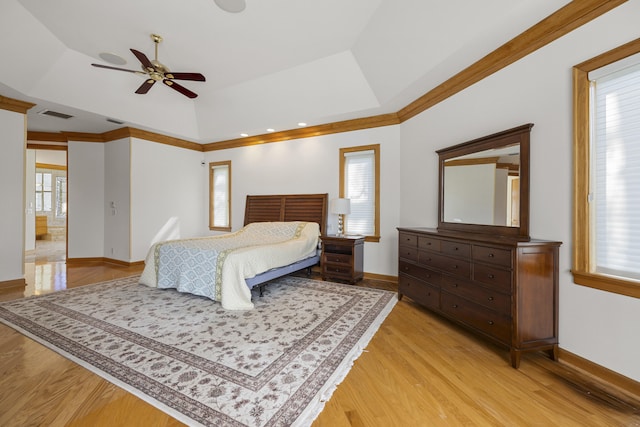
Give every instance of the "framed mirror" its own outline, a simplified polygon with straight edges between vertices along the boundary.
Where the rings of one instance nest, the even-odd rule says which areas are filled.
[[[461,231],[518,237],[524,239],[529,239],[529,177],[530,155],[530,131],[534,124],[528,124],[436,151],[439,157],[439,209],[438,230]]]

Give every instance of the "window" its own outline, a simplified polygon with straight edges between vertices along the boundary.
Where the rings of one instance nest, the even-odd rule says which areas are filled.
[[[378,242],[380,238],[380,176],[379,169],[380,165],[379,144],[375,145],[346,148],[340,149],[340,197],[349,198],[351,203],[351,213],[346,216],[344,228],[345,233],[364,235],[366,241]]]
[[[578,284],[635,297],[640,297],[640,177],[637,172],[640,168],[640,54],[640,39],[578,65],[574,67],[574,244],[573,271],[574,281]]]
[[[231,231],[231,161],[218,162],[210,163],[210,222],[209,226],[211,230],[227,231]]]
[[[36,212],[51,212],[52,208],[52,173],[45,173],[38,172],[36,175]]]
[[[67,180],[65,176],[56,176],[56,218],[65,218],[67,210]]]

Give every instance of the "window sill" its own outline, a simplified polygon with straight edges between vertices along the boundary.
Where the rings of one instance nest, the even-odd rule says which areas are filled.
[[[623,295],[636,298],[640,298],[640,282],[629,280],[625,280],[620,278],[598,274],[584,272],[572,271],[573,277],[576,284]]]
[[[231,227],[209,227],[210,231],[218,231],[229,232],[231,231]]]

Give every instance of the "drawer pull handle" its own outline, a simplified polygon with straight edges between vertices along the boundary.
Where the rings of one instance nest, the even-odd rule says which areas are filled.
[[[488,322],[489,325],[494,325],[494,322],[490,320]]]
[[[494,256],[493,252],[492,254],[491,252],[488,256],[489,258],[493,258]]]
[[[457,285],[459,284],[455,283],[454,282],[453,287],[457,287],[456,288],[459,286]]]
[[[427,296],[431,296],[431,292],[427,292]]]
[[[454,269],[458,269],[458,265],[454,265],[453,267]]]
[[[492,279],[496,277],[492,274],[488,274],[488,276],[491,280]]]
[[[431,275],[430,274],[426,274],[425,277],[427,278],[431,278]]]
[[[488,296],[488,301],[493,301],[494,299],[494,297],[490,296],[489,298]]]
[[[460,249],[457,247],[455,247],[454,250],[457,251]]]
[[[452,307],[452,308],[456,309],[454,308],[458,308],[458,305],[457,304],[453,304]]]
[[[427,242],[427,246],[430,246],[431,244],[431,242]]]
[[[409,271],[411,269],[407,266],[405,266],[404,269],[405,271]]]

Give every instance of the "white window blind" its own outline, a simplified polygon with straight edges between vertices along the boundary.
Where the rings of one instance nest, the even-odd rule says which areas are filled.
[[[218,165],[212,166],[213,178],[213,191],[212,198],[213,220],[213,227],[229,227],[230,222],[229,215],[229,194],[230,190],[229,179],[229,165]]]
[[[52,173],[42,173],[38,172],[40,173],[36,173],[36,212],[50,212],[52,209]]]
[[[345,224],[345,231],[350,234],[375,235],[375,196],[376,192],[375,185],[375,154],[373,150],[349,152],[344,153],[345,158],[344,169],[345,180],[344,197],[350,199],[351,211],[346,217]]]
[[[640,64],[630,66],[626,63],[624,68],[595,77],[592,81],[592,148],[590,196],[590,210],[592,217],[592,254],[595,254],[595,272],[640,280]]]

